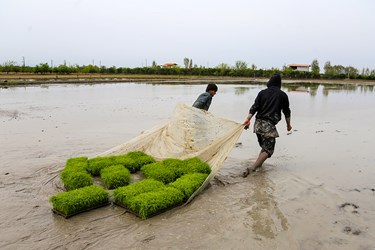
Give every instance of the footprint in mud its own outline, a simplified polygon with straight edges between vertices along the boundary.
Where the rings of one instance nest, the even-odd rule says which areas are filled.
[[[346,202],[342,204],[338,207],[341,209],[345,209],[343,210],[350,212],[354,214],[358,214],[360,213],[356,210],[360,207],[359,206],[353,203]]]
[[[156,238],[153,234],[152,236],[150,236],[140,241],[143,243],[148,243]]]
[[[343,230],[343,232],[348,234],[359,235],[361,234],[361,230],[357,229],[353,229],[349,226],[345,226]]]
[[[345,202],[339,206],[339,208],[344,210],[344,211],[353,213],[354,214],[359,214],[358,210],[356,209],[359,209],[359,206],[353,203]],[[359,235],[363,232],[359,229],[353,229],[353,228],[349,226],[345,226],[343,229],[343,232],[349,234],[355,235]]]

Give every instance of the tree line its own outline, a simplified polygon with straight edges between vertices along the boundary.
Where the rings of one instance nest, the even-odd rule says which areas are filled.
[[[184,66],[181,67],[177,65],[172,67],[164,67],[153,61],[151,67],[137,67],[133,68],[123,67],[111,67],[92,65],[75,65],[69,66],[65,63],[57,66],[52,66],[47,63],[41,63],[35,66],[18,65],[15,61],[8,61],[0,65],[0,72],[9,73],[51,74],[103,74],[156,75],[212,76],[243,77],[269,77],[273,74],[278,73],[283,75],[283,78],[292,79],[350,79],[375,80],[375,70],[366,68],[360,71],[354,67],[350,66],[336,65],[332,65],[328,60],[324,65],[323,69],[325,73],[321,73],[319,62],[315,59],[311,64],[311,69],[308,71],[297,71],[285,65],[281,69],[277,68],[265,69],[258,69],[255,64],[249,65],[244,61],[239,60],[232,66],[226,63],[222,63],[213,68],[194,65],[192,59],[184,58]]]

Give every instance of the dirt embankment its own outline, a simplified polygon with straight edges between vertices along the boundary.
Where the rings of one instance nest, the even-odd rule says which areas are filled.
[[[199,76],[187,76],[165,75],[136,75],[114,74],[67,74],[63,75],[57,74],[26,74],[18,73],[20,74],[9,73],[11,74],[0,73],[0,87],[21,86],[47,84],[65,84],[69,83],[78,84],[112,83],[121,82],[135,82],[164,83],[172,84],[175,83],[192,83],[211,82],[213,81],[221,83],[237,83],[235,84],[244,83],[264,83],[268,81],[268,78],[229,77]],[[285,83],[308,84],[343,84],[366,85],[375,85],[375,81],[368,81],[347,79],[339,80],[313,79],[282,79]]]

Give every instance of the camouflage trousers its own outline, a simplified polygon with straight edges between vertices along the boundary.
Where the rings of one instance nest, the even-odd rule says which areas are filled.
[[[270,122],[265,120],[256,119],[255,123],[254,124],[254,133],[256,133],[257,134],[258,142],[261,148],[262,148],[261,152],[265,152],[267,153],[269,158],[273,155],[276,141],[276,137],[280,137],[277,131],[276,126]]]

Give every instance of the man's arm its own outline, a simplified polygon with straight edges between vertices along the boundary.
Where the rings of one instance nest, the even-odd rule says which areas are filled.
[[[283,102],[283,106],[282,110],[284,114],[286,122],[287,127],[287,131],[291,131],[292,128],[291,123],[291,112],[289,106],[289,100],[287,95],[285,93],[285,98]]]
[[[291,131],[292,129],[292,127],[290,121],[290,117],[289,117],[285,119],[286,121],[287,127],[287,131]]]
[[[249,113],[245,120],[243,124],[244,125],[244,129],[248,129],[250,125],[250,121],[253,115],[254,114]]]

